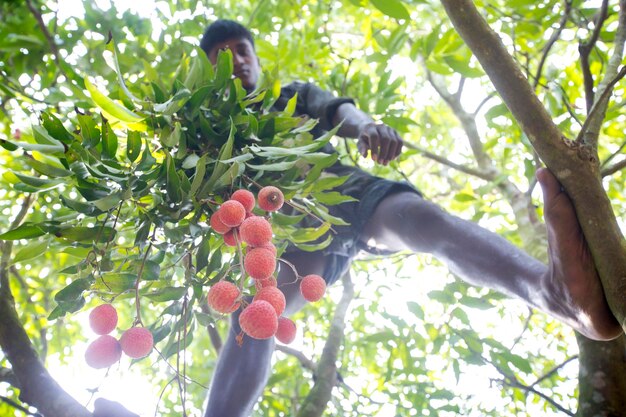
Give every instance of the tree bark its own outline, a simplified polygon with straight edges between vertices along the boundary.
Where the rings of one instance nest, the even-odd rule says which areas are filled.
[[[505,103],[526,134],[539,155],[565,188],[572,200],[598,270],[610,308],[622,326],[626,330],[626,244],[601,181],[598,158],[595,147],[567,139],[553,122],[550,116],[535,94],[530,84],[497,35],[482,17],[471,0],[441,0],[443,5],[455,28],[479,61]]]
[[[297,417],[318,417],[322,416],[332,395],[332,389],[336,386],[337,380],[337,357],[343,342],[345,327],[345,319],[349,305],[354,296],[354,291],[352,282],[349,274],[345,274],[342,278],[343,289],[343,293],[340,301],[337,305],[331,324],[329,334],[320,359],[315,372],[316,380],[314,385],[304,401],[303,404],[298,412]]]
[[[11,365],[17,386],[20,390],[20,400],[35,407],[46,417],[91,417],[92,415],[89,411],[63,390],[47,371],[40,359],[22,325],[15,308],[15,302],[9,284],[9,263],[12,247],[11,242],[0,242],[1,251],[0,266],[0,347]]]
[[[579,385],[579,407],[576,417],[615,416],[626,416],[626,337],[623,335],[619,338],[610,342],[601,342],[593,341],[578,334],[577,336],[580,354]]]

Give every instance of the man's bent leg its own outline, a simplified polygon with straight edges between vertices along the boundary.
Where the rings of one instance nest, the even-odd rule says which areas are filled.
[[[256,340],[244,335],[242,346],[238,345],[236,338],[241,331],[238,321],[240,310],[231,315],[231,327],[226,341],[222,348],[211,384],[205,417],[249,417],[255,405],[262,393],[271,371],[271,359],[275,345],[274,338],[263,340]],[[278,278],[278,286],[284,292],[287,303],[285,314],[293,314],[305,305],[305,301],[299,292],[299,281],[290,267],[281,262]],[[320,252],[310,253],[296,252],[282,257],[295,266],[300,276],[311,274],[322,274],[324,269],[324,255]]]
[[[388,196],[381,201],[365,226],[363,240],[367,242],[371,240],[389,249],[431,253],[467,282],[474,285],[485,286],[506,294],[516,296],[565,322],[588,337],[601,340],[613,338],[621,334],[621,329],[608,309],[599,280],[590,257],[576,256],[585,245],[581,234],[572,233],[571,227],[579,227],[569,199],[560,197],[555,203],[556,193],[546,195],[546,217],[551,237],[551,257],[566,255],[555,260],[562,268],[554,268],[552,259],[550,269],[501,237],[473,223],[448,214],[434,204],[411,192],[400,192]],[[549,214],[556,210],[567,217],[555,225],[555,217]],[[582,283],[585,288],[584,292],[578,290]]]

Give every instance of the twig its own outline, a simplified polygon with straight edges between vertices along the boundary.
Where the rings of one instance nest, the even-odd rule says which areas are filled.
[[[579,355],[574,355],[552,369],[544,375],[538,378],[536,381],[529,385],[529,387],[532,387],[549,378],[560,369],[564,367],[565,365],[574,360],[579,358]]]
[[[581,143],[585,142],[595,144],[599,133],[597,130],[592,127],[598,124],[598,118],[603,119],[603,117],[598,113],[604,113],[609,96],[612,94],[614,85],[626,76],[626,66],[623,66],[612,80],[607,85],[600,97],[594,104],[589,113],[576,139],[576,142]]]
[[[43,417],[43,415],[38,413],[33,413],[29,411],[29,410],[6,396],[0,395],[0,401],[1,401],[18,410],[28,415],[36,417]]]
[[[536,89],[538,85],[545,62],[550,51],[552,47],[559,38],[561,34],[564,29],[566,24],[569,19],[570,11],[571,13],[572,0],[565,0],[564,3],[565,8],[560,20],[558,29],[555,31],[547,42],[543,49],[542,57],[541,58],[534,77],[534,88]]]
[[[603,0],[601,7],[601,11],[597,14],[595,22],[594,29],[590,38],[587,42],[580,43],[578,48],[581,61],[581,67],[583,74],[583,79],[585,91],[585,96],[587,112],[591,111],[594,101],[594,82],[589,63],[589,56],[596,43],[603,25],[608,15],[608,0]]]
[[[624,159],[612,165],[601,170],[601,176],[604,177],[611,175],[620,170],[626,167],[626,159]]]
[[[404,146],[410,149],[416,150],[426,158],[431,159],[444,165],[459,171],[463,173],[477,177],[486,181],[491,181],[493,180],[492,176],[487,173],[478,170],[474,168],[469,167],[455,163],[445,158],[435,154],[417,145],[408,142],[404,142]]]

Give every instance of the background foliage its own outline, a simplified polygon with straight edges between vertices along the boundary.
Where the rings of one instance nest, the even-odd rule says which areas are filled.
[[[141,315],[146,324],[155,324],[164,340],[158,346],[171,366],[156,354],[134,365],[156,386],[151,400],[159,403],[159,415],[179,415],[181,403],[191,415],[200,415],[216,354],[205,327],[215,325],[222,336],[228,330],[225,324],[201,309],[201,293],[225,261],[217,240],[206,235],[200,220],[162,229],[166,235],[150,253],[136,232],[145,237],[155,230],[147,209],[159,204],[154,193],[123,185],[134,179],[134,162],[148,160],[142,172],[162,174],[168,169],[168,150],[175,150],[176,114],[190,119],[198,115],[176,106],[199,90],[185,78],[199,58],[195,47],[206,24],[217,17],[238,19],[257,34],[257,52],[264,67],[282,81],[311,80],[340,95],[355,97],[360,108],[401,131],[407,146],[399,161],[388,168],[360,159],[352,142],[333,138],[343,160],[389,178],[407,179],[443,208],[479,223],[523,247],[540,260],[546,256],[540,221],[541,209],[535,192],[534,172],[540,164],[520,130],[435,1],[283,1],[280,0],[222,2],[172,1],[138,6],[141,12],[117,8],[107,2],[5,2],[0,7],[0,232],[7,232],[27,193],[37,193],[26,219],[30,224],[47,224],[52,234],[17,235],[12,257],[12,286],[24,326],[42,357],[50,361],[68,363],[83,353],[66,348],[88,339],[77,314],[63,316],[63,311],[84,311],[99,303],[108,288],[98,287],[98,274],[113,273],[120,288],[115,293],[131,288],[135,278],[123,275],[144,265],[145,281]],[[340,359],[341,382],[334,391],[327,415],[569,415],[577,408],[576,376],[577,348],[571,330],[522,305],[481,288],[472,288],[457,280],[430,255],[400,255],[357,262],[353,268],[356,296],[352,303]],[[539,96],[564,132],[576,132],[587,112],[577,48],[591,39],[598,3],[585,1],[478,1],[476,3],[528,75]],[[109,154],[109,172],[91,171],[83,179],[85,192],[98,190],[94,176],[105,186],[120,184],[119,193],[89,197],[64,187],[68,168],[43,151],[40,158],[27,158],[8,143],[27,141],[45,133],[38,131],[40,123],[64,136],[54,115],[68,130],[67,142]],[[296,356],[278,352],[275,368],[256,415],[293,415],[312,384],[311,372]],[[139,113],[153,114],[144,134],[118,133],[118,153],[86,88],[85,77]],[[297,348],[305,357],[316,360],[328,331],[328,319],[342,286],[337,285],[321,305],[308,307],[294,318],[302,327]],[[624,157],[623,84],[619,83],[603,127],[600,154],[607,169]],[[117,216],[114,210],[125,208],[125,240],[116,252],[91,243],[103,229],[73,229],[69,238],[66,226],[94,227],[86,218],[99,213],[100,222]],[[591,74],[600,75],[615,36],[616,1],[609,3],[607,19],[589,56]],[[622,170],[607,173],[604,181],[618,218],[623,218],[623,178]],[[204,273],[197,267],[193,273],[169,244],[185,241],[196,262],[212,252]],[[185,158],[169,155],[175,168],[160,178],[163,202],[174,197],[178,177],[167,174],[182,168]],[[134,293],[117,297],[128,327],[134,318]],[[185,196],[178,196],[177,209],[160,213],[175,223],[189,212],[181,210]],[[191,329],[184,354],[177,354],[180,328]],[[171,379],[184,368],[190,381],[183,392]],[[123,189],[133,189],[138,203],[131,212]],[[147,143],[156,144],[160,152],[151,161],[146,153]],[[2,382],[2,395],[17,400],[17,392]],[[98,267],[90,269],[90,252],[98,250]],[[117,78],[113,47],[127,92]],[[222,126],[218,136],[228,138],[232,124]],[[132,120],[120,120],[129,130],[139,132]],[[14,411],[7,403],[0,403],[0,414]],[[135,102],[130,96],[149,97],[153,102]],[[88,217],[71,217],[71,208]],[[76,149],[78,161],[90,158]],[[177,99],[156,108],[178,93]],[[251,120],[239,121],[246,130]]]

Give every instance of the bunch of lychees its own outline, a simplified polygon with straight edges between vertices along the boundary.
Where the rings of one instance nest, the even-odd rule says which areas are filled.
[[[272,226],[266,217],[254,215],[252,211],[257,203],[260,209],[269,212],[278,211],[284,203],[283,193],[275,186],[266,186],[259,191],[257,202],[252,192],[242,189],[235,191],[229,200],[225,201],[210,218],[210,225],[217,233],[222,235],[226,245],[242,248],[245,244],[246,253],[243,259],[243,269],[254,281],[256,292],[249,304],[244,299],[243,290],[246,286],[244,273],[238,284],[222,279],[210,288],[207,300],[210,307],[219,313],[228,314],[235,312],[244,305],[239,317],[239,324],[245,334],[255,339],[266,339],[274,336],[283,343],[290,343],[295,339],[296,325],[291,319],[282,316],[286,305],[285,295],[277,286],[277,282],[274,276],[277,264],[277,251],[272,241]],[[326,284],[323,278],[318,275],[312,274],[301,278],[300,289],[303,296],[307,301],[316,301],[322,298],[325,292]]]
[[[94,332],[100,336],[89,345],[85,353],[85,359],[87,364],[95,369],[107,368],[119,361],[123,352],[131,358],[136,359],[147,356],[153,348],[153,337],[150,331],[143,327],[132,327],[124,331],[119,341],[114,337],[109,334],[116,328],[118,320],[118,315],[116,309],[110,304],[103,304],[94,308],[90,313],[89,318],[90,326]]]

